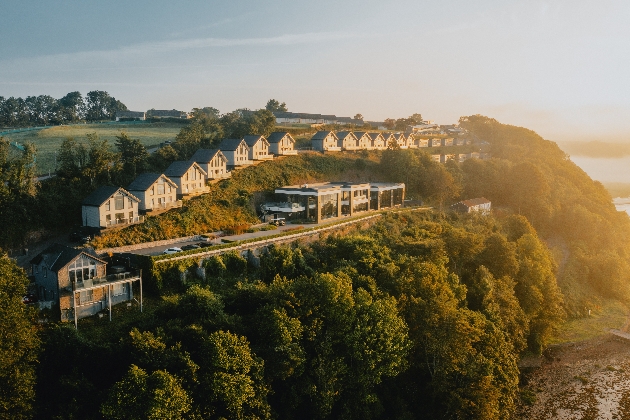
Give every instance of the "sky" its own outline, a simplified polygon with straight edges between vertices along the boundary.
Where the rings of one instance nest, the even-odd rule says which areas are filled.
[[[290,111],[353,116],[360,112],[366,120],[406,117],[416,112],[441,124],[455,123],[462,115],[483,114],[505,123],[529,127],[548,139],[558,141],[585,140],[630,141],[630,3],[626,0],[475,0],[425,0],[215,1],[110,0],[106,2],[87,2],[83,0],[0,0],[0,96],[50,95],[59,98],[71,91],[105,90],[133,110],[174,109],[188,111],[195,107],[212,106],[225,113],[238,108],[259,109],[272,97],[286,103]]]

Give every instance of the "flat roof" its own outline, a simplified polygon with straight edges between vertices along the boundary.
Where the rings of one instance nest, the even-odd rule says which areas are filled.
[[[361,183],[357,182],[325,182],[323,183],[313,183],[298,185],[286,186],[275,189],[275,193],[286,194],[318,195],[324,193],[335,191],[361,188],[379,190],[406,188],[404,183],[373,183],[365,182]]]

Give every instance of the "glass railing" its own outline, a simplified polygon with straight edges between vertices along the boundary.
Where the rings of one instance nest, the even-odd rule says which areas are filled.
[[[127,272],[112,274],[101,277],[95,277],[90,279],[78,280],[75,283],[75,290],[82,290],[101,286],[126,280],[136,280],[140,278],[140,270],[132,270]]]

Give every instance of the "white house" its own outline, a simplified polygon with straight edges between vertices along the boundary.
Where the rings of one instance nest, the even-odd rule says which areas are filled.
[[[244,139],[224,139],[218,147],[228,160],[228,167],[232,168],[249,165],[253,163],[249,156],[249,147]]]
[[[83,226],[105,228],[122,225],[138,223],[144,221],[144,216],[139,216],[139,207],[140,199],[135,196],[123,188],[110,186],[102,186],[93,192],[84,199],[82,203],[82,220]]]
[[[164,174],[152,173],[145,173],[138,176],[127,188],[129,192],[140,199],[139,210],[145,212],[164,210],[182,206],[182,201],[177,199],[177,185]]]
[[[230,177],[232,173],[227,170],[227,165],[228,159],[219,149],[198,149],[191,158],[191,160],[199,164],[203,170],[207,172],[208,179],[221,179]]]
[[[356,136],[352,132],[348,131],[341,131],[336,133],[338,140],[337,145],[344,150],[358,150],[358,140]]]
[[[208,189],[206,185],[207,175],[206,171],[197,163],[193,161],[175,161],[169,166],[165,172],[165,175],[173,181],[177,185],[179,198],[188,198],[208,192]]]
[[[269,154],[269,148],[270,144],[267,139],[263,136],[259,135],[248,135],[243,138],[249,148],[249,160],[268,160],[273,159],[273,155]]]
[[[311,138],[311,143],[314,150],[323,151],[321,152],[330,151],[341,151],[341,147],[338,144],[338,139],[334,132],[330,131],[319,131]]]
[[[368,133],[366,132],[355,132],[354,134],[358,140],[357,139],[358,145],[358,149],[364,150],[368,150],[372,149],[372,141]]]
[[[267,139],[269,143],[269,152],[277,156],[288,155],[293,155],[297,154],[297,150],[295,150],[295,141],[291,135],[287,132],[272,132]]]

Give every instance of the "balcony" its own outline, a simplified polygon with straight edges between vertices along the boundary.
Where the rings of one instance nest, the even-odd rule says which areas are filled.
[[[133,281],[140,280],[141,276],[141,270],[132,270],[132,271],[121,273],[107,275],[103,277],[97,277],[75,282],[75,291],[83,291],[101,288],[106,286]]]
[[[280,202],[278,203],[266,203],[262,206],[263,210],[273,212],[291,213],[295,213],[300,212],[305,210],[305,207],[299,203]]]
[[[112,220],[106,220],[106,228],[119,227],[123,226],[128,225],[143,223],[144,221],[144,216],[135,216],[137,217],[129,218],[120,218]]]
[[[223,179],[231,177],[231,171],[223,170],[210,170],[210,172],[208,175],[208,179],[211,180]]]
[[[181,208],[183,204],[182,200],[175,200],[177,201],[159,203],[152,206],[152,208],[148,208],[144,211],[148,214],[155,214],[163,212],[173,208]]]
[[[288,149],[280,151],[280,155],[286,156],[289,155],[297,155],[298,153],[298,151],[294,149]]]

